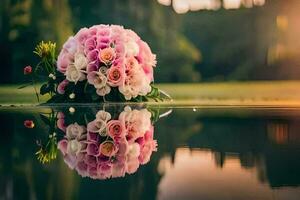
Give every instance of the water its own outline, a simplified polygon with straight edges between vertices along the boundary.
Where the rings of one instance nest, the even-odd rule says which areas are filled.
[[[151,105],[147,108],[152,114],[152,120],[154,128],[153,139],[135,130],[143,130],[142,132],[151,132],[148,111],[142,110],[148,105],[130,105],[131,111],[122,104],[117,105],[85,106],[62,107],[23,107],[1,108],[0,116],[1,122],[0,181],[0,199],[90,199],[94,198],[115,199],[262,199],[299,199],[300,193],[300,110],[291,108],[284,109],[274,108],[200,107],[176,107]],[[104,110],[110,114],[112,119],[118,119],[131,122],[130,131],[126,131],[127,150],[122,153],[119,146],[117,152],[111,151],[91,150],[87,153],[86,147],[67,148],[64,156],[61,150],[57,150],[57,158],[48,163],[43,164],[38,161],[36,153],[40,148],[39,144],[45,145],[54,136],[58,141],[62,140],[65,133],[57,127],[57,122],[64,112],[64,123],[60,124],[66,126],[76,123],[86,126],[92,121],[96,119],[96,115],[99,110]],[[85,130],[73,129],[66,140],[69,145],[71,140],[77,140],[84,144],[91,140],[92,134],[87,138]],[[95,144],[99,144],[111,139],[96,135]],[[25,120],[32,120],[35,128],[27,128],[23,125]],[[99,156],[98,152],[107,153],[114,155],[109,158]],[[87,154],[93,154],[97,161],[87,160]],[[152,144],[150,150],[144,148],[147,141]],[[124,118],[120,117],[125,108],[128,115]],[[76,160],[65,159],[74,153]],[[79,134],[81,138],[74,139],[72,134]],[[157,140],[157,151],[151,151],[155,149],[155,140]],[[80,162],[88,165],[79,167]],[[139,113],[132,113],[135,108]],[[140,147],[133,147],[135,142]],[[98,124],[97,131],[102,126]],[[142,136],[146,141],[141,142]],[[102,180],[106,176],[111,178]],[[90,167],[96,165],[96,169]],[[161,118],[157,119],[160,114]]]

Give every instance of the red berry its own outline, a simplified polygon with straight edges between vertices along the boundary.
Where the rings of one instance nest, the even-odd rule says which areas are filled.
[[[35,125],[33,121],[31,120],[25,120],[24,122],[24,126],[27,128],[34,128]]]
[[[30,66],[26,66],[24,69],[24,75],[27,75],[32,73],[32,67]]]

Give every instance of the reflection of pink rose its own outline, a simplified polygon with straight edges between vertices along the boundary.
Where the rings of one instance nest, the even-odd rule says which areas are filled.
[[[124,73],[123,73],[121,68],[115,67],[111,67],[108,71],[107,80],[108,78],[108,84],[113,87],[118,86],[122,84],[124,80]]]
[[[97,160],[95,156],[90,155],[86,155],[84,159],[85,163],[89,166],[96,167],[97,165]]]
[[[112,167],[112,176],[113,178],[118,177],[124,177],[125,175],[127,166],[126,165],[124,162],[115,162],[113,166]]]
[[[64,157],[64,161],[68,166],[70,169],[74,169],[76,165],[77,161],[77,160],[76,156],[70,154],[66,154]]]
[[[141,152],[139,156],[140,157],[138,157],[141,164],[145,164],[149,162],[153,151],[157,151],[157,144],[156,140],[152,140],[145,143],[145,145],[141,148]]]
[[[114,177],[123,177],[126,173],[131,174],[136,172],[140,165],[148,163],[152,154],[157,148],[157,144],[153,137],[154,128],[150,121],[151,113],[145,109],[138,110],[136,109],[132,110],[130,107],[126,107],[122,113],[117,116],[113,115],[113,121],[110,113],[104,111],[100,111],[95,115],[95,120],[88,123],[87,127],[79,125],[75,122],[73,124],[69,124],[64,138],[58,144],[58,149],[62,152],[65,161],[71,169],[75,169],[83,177],[87,176],[96,179],[104,179]],[[58,127],[65,127],[64,121],[65,117],[63,113],[57,113]]]
[[[88,164],[88,173],[91,178],[96,178],[98,175],[97,171],[97,167],[93,166],[89,166]]]
[[[87,146],[87,154],[94,156],[97,156],[99,154],[98,145],[95,143],[89,143]]]
[[[102,143],[101,142],[99,149],[100,153],[104,155],[104,156],[111,157],[115,155],[117,151],[115,144],[111,141],[106,141]]]
[[[99,134],[97,133],[92,132],[88,132],[87,135],[87,141],[92,142],[98,142],[99,136]]]
[[[127,173],[130,174],[131,174],[137,171],[138,168],[140,163],[139,162],[138,158],[130,158],[127,162]]]
[[[128,141],[124,138],[122,138],[118,139],[116,142],[115,140],[116,144],[116,145],[118,149],[118,154],[117,156],[123,157],[128,153],[129,149]]]
[[[97,172],[98,172],[97,174],[100,179],[105,179],[110,177],[112,172],[112,168],[111,165],[104,163],[103,164],[99,164],[97,168]]]
[[[81,161],[77,163],[77,167],[76,168],[78,172],[81,176],[85,177],[87,174],[88,165],[83,161]]]
[[[64,118],[61,118],[57,120],[57,127],[64,132],[66,132],[66,129],[65,122]]]
[[[58,142],[58,148],[63,154],[64,156],[67,152],[67,148],[68,142],[66,139],[64,139]]]
[[[111,120],[107,123],[107,127],[108,135],[114,139],[114,140],[116,139],[125,137],[125,128],[123,123],[119,120]]]
[[[64,80],[60,83],[59,84],[57,88],[57,92],[60,94],[64,94],[65,92],[65,88],[69,83],[69,81],[68,80]]]

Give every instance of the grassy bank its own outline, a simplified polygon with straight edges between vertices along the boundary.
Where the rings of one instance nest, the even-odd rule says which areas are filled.
[[[184,104],[191,105],[195,104],[200,105],[252,105],[283,105],[300,106],[300,81],[259,81],[257,82],[241,82],[219,83],[180,84],[158,84],[156,85],[172,96],[174,100],[171,104]],[[0,104],[33,104],[38,103],[34,94],[34,89],[30,87],[19,90],[17,89],[18,85],[2,85],[0,88]],[[45,96],[41,96],[41,101],[44,101],[49,97]]]

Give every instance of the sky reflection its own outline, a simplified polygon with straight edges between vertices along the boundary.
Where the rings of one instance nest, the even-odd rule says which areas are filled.
[[[174,164],[171,164],[169,158],[165,157],[160,160],[159,168],[163,175],[158,187],[157,199],[161,200],[164,199],[275,199],[297,199],[300,194],[300,190],[295,188],[283,188],[272,190],[267,183],[261,183],[258,177],[263,169],[263,163],[257,165],[252,168],[247,168],[243,167],[237,154],[231,154],[230,156],[226,156],[224,165],[220,168],[216,163],[215,159],[215,155],[212,151],[206,150],[182,148],[177,148],[176,150]]]

